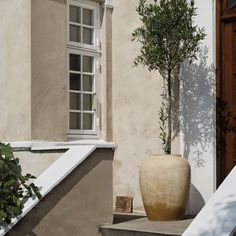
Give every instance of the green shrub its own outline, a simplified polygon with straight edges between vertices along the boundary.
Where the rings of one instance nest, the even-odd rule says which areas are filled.
[[[12,218],[16,217],[22,213],[23,205],[24,201],[31,197],[35,196],[41,199],[42,197],[37,186],[34,185],[34,183],[27,184],[26,182],[30,180],[36,178],[30,174],[22,175],[21,167],[19,163],[19,159],[14,157],[12,147],[8,144],[0,143],[0,219],[1,223],[11,223]]]

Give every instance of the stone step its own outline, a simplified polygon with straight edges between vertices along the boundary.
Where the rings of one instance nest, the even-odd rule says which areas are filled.
[[[159,222],[149,221],[146,217],[144,218],[138,219],[125,222],[116,224],[103,226],[101,227],[101,231],[103,236],[181,236],[185,230],[189,225],[192,221],[192,219],[188,219],[177,221]]]
[[[116,224],[129,221],[138,219],[147,217],[145,212],[141,212],[137,213],[139,212],[127,213],[122,213],[114,212],[113,215],[113,224]]]

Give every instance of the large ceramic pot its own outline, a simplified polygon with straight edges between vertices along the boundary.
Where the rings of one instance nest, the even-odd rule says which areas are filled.
[[[188,162],[179,155],[153,155],[148,158],[144,160],[141,164],[140,171],[140,184],[141,192],[145,210],[147,214],[148,220],[159,221],[177,220],[183,218],[185,214],[188,199],[189,195],[190,183],[190,167]]]

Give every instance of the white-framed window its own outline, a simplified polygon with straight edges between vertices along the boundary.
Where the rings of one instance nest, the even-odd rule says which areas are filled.
[[[100,78],[99,63],[100,65],[99,38],[99,4],[90,1],[76,0],[70,0],[68,3],[68,69],[69,104],[69,117],[68,132],[69,134],[90,135],[97,135],[100,129],[99,124],[99,116],[97,106],[98,83]]]

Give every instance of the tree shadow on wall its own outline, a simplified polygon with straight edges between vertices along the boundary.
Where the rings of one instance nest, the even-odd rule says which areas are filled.
[[[187,61],[181,66],[180,73],[180,85],[175,84],[175,88],[179,86],[181,95],[180,100],[180,104],[174,103],[174,117],[179,117],[179,123],[174,119],[173,123],[174,133],[177,134],[180,130],[183,135],[183,156],[188,159],[191,150],[195,150],[190,154],[193,155],[192,160],[196,167],[204,167],[205,161],[202,157],[204,152],[206,152],[211,146],[214,141],[214,137],[215,107],[214,103],[215,91],[215,70],[213,66],[207,65],[208,50],[205,46],[199,54],[199,60],[191,64]],[[179,96],[178,89],[173,89],[173,99],[175,99]]]
[[[217,177],[218,184],[217,182],[218,187],[224,179],[226,175],[225,170],[225,166],[227,150],[227,143],[226,139],[228,134],[231,132],[235,132],[235,127],[233,126],[233,122],[234,118],[232,112],[229,107],[228,103],[220,98],[217,98],[216,103],[216,130],[217,146],[216,144],[217,150]]]

